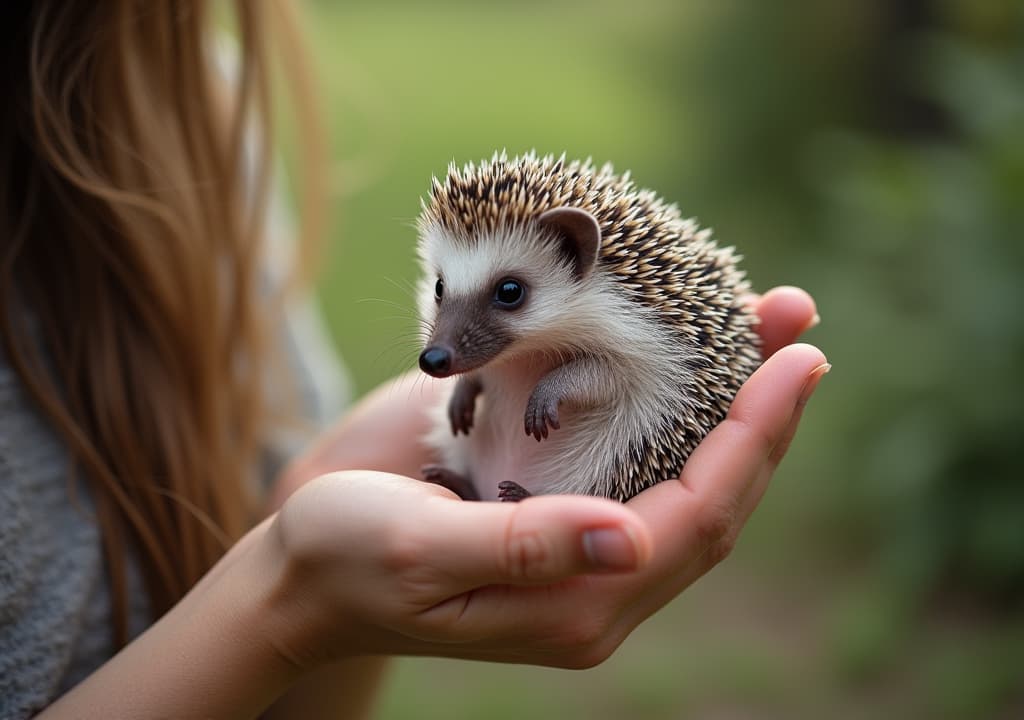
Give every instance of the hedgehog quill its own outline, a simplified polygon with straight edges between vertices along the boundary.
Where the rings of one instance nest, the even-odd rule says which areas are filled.
[[[749,287],[732,248],[717,246],[710,234],[650,190],[637,189],[627,174],[616,174],[611,167],[530,153],[510,160],[503,152],[477,165],[451,166],[444,181],[435,178],[418,223],[422,276],[418,307],[427,332],[418,365],[434,377],[458,376],[437,415],[429,440],[441,462],[423,469],[424,479],[445,486],[467,500],[518,501],[533,494],[568,493],[604,496],[624,501],[655,483],[677,477],[696,444],[723,418],[737,391],[761,361],[755,316],[742,300]]]

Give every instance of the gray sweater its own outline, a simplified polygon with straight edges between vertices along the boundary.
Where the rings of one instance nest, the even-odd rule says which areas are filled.
[[[82,478],[69,478],[69,458],[62,441],[22,387],[20,381],[0,351],[0,720],[31,717],[102,665],[114,653],[110,643],[110,605],[99,532],[93,517],[93,502]],[[302,393],[304,413],[318,426],[335,413],[346,390],[310,308],[306,306],[294,308],[282,342]],[[136,564],[129,558],[129,573],[131,632],[136,635],[148,625],[147,604]],[[268,438],[268,478],[303,439],[294,436]]]

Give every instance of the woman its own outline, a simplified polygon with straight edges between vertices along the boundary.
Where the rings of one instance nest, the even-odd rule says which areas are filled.
[[[789,444],[804,404],[827,367],[819,350],[790,344],[814,319],[814,303],[801,291],[780,288],[756,300],[767,361],[740,392],[728,417],[696,450],[679,481],[663,483],[623,505],[592,497],[541,497],[516,505],[461,502],[441,488],[411,479],[428,459],[418,443],[437,386],[413,393],[406,378],[373,393],[272,478],[271,514],[251,497],[255,479],[282,465],[281,431],[302,418],[303,354],[295,349],[265,257],[263,215],[267,169],[245,159],[269,157],[245,129],[268,127],[268,27],[289,38],[283,6],[238,1],[239,68],[228,92],[211,62],[211,20],[203,2],[25,0],[9,4],[3,42],[6,108],[0,129],[0,243],[0,495],[4,502],[0,524],[0,717],[252,717],[268,709],[282,717],[357,716],[366,711],[386,656],[410,653],[581,668],[603,661],[636,626],[726,555]],[[315,218],[315,202],[308,200],[304,219]]]

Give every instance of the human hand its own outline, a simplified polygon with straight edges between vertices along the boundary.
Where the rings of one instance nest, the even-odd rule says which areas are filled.
[[[597,498],[543,495],[514,505],[460,502],[440,487],[397,476],[362,471],[337,473],[316,479],[286,502],[268,533],[280,559],[286,622],[278,641],[283,652],[303,666],[353,654],[425,654],[570,667],[588,667],[607,658],[632,629],[725,557],[764,491],[797,426],[802,408],[827,366],[821,351],[806,345],[783,346],[813,322],[814,304],[801,290],[777,289],[751,301],[758,307],[767,360],[741,389],[726,419],[704,440],[688,461],[679,480],[660,483],[623,505]]]

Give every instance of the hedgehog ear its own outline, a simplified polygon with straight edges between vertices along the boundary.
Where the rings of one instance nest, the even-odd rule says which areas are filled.
[[[565,206],[551,209],[541,214],[538,218],[539,224],[556,232],[563,242],[563,250],[573,260],[576,278],[581,279],[587,276],[595,266],[601,245],[601,232],[596,218],[590,213],[578,208]]]

